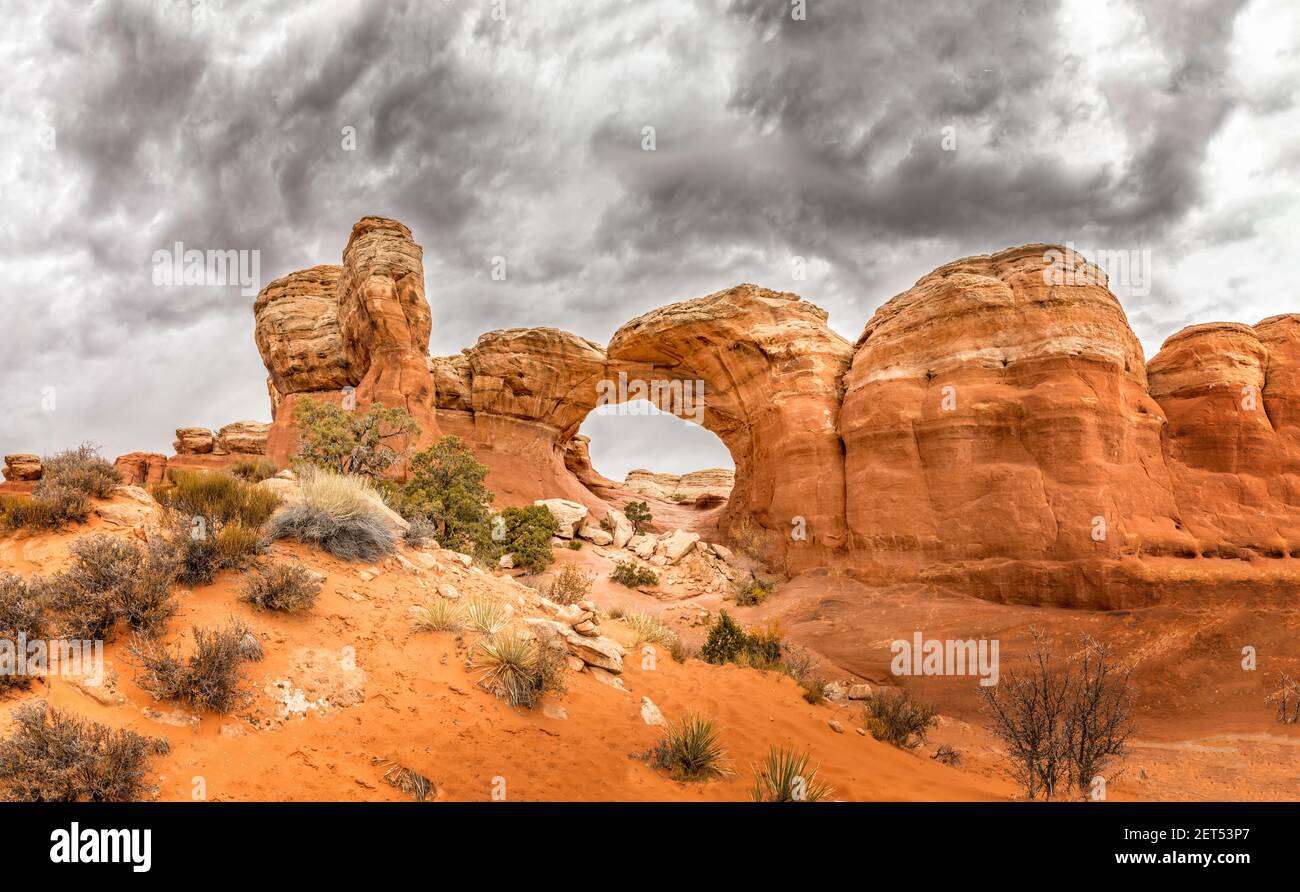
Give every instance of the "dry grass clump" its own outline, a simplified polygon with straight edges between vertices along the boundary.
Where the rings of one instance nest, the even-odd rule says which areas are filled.
[[[514,707],[534,708],[546,691],[563,689],[563,653],[548,642],[518,634],[511,634],[486,638],[476,643],[473,660],[475,667],[482,671],[479,684]]]
[[[139,799],[145,794],[145,770],[149,756],[166,754],[168,743],[161,738],[145,737],[129,730],[112,728],[85,720],[36,700],[18,707],[13,713],[14,727],[9,737],[0,741],[0,800],[21,802],[130,801]]]
[[[344,560],[362,560],[372,562],[392,553],[396,547],[396,538],[380,507],[381,500],[371,484],[362,477],[334,473],[314,468],[304,468],[300,479],[302,500],[279,511],[271,520],[271,538],[293,538],[319,547]]]
[[[241,460],[229,470],[232,475],[242,480],[254,483],[273,477],[280,470],[267,458],[264,456],[254,459]]]
[[[169,483],[155,485],[151,490],[155,499],[164,506],[190,518],[204,518],[210,526],[218,529],[228,524],[237,523],[255,530],[268,520],[279,504],[279,497],[269,490],[228,474],[197,471],[171,471]]]
[[[647,613],[638,611],[631,611],[622,613],[621,619],[635,634],[635,639],[632,646],[636,647],[644,643],[649,643],[671,648],[678,643],[678,636],[673,630],[657,618]]]
[[[259,570],[245,581],[241,599],[260,609],[288,612],[299,612],[308,610],[315,605],[321,592],[322,584],[319,575],[298,564],[278,564],[268,568]]]
[[[570,605],[589,598],[594,580],[594,575],[583,572],[574,565],[566,564],[557,574],[543,594],[550,600],[561,605]]]
[[[725,764],[725,753],[718,738],[715,721],[693,714],[670,726],[661,740],[649,754],[649,760],[654,767],[668,772],[679,780],[694,780],[723,775],[726,771]]]
[[[160,632],[177,609],[171,587],[177,568],[175,552],[164,542],[154,542],[145,547],[130,539],[106,534],[96,534],[77,538],[70,547],[71,562],[66,570],[38,583],[52,608],[61,614],[60,633],[65,638],[111,641],[117,620],[124,619],[138,632],[151,636]]]
[[[408,527],[403,533],[403,540],[406,545],[413,548],[423,548],[431,542],[436,542],[437,525],[426,517],[422,516],[417,516],[410,519]]]
[[[411,607],[409,612],[412,620],[413,628],[419,631],[449,632],[458,633],[464,630],[466,623],[465,613],[452,601],[441,597]]]
[[[834,796],[834,789],[817,778],[818,768],[808,771],[809,753],[801,753],[782,747],[770,747],[763,766],[755,768],[755,784],[751,794],[752,800],[756,802],[817,802],[829,800]]]
[[[165,647],[152,640],[137,637],[130,645],[130,654],[140,663],[141,671],[136,678],[137,683],[157,699],[182,701],[196,709],[227,713],[246,698],[240,690],[242,661],[262,659],[261,644],[246,626],[234,621],[228,627],[216,629],[193,627],[194,649],[188,658],[182,658],[179,650]]]

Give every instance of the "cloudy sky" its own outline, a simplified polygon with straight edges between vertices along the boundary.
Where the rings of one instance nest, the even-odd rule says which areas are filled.
[[[853,339],[879,304],[946,260],[1032,241],[1071,242],[1086,251],[1130,251],[1143,270],[1116,287],[1149,357],[1169,334],[1192,321],[1245,320],[1300,309],[1292,261],[1300,232],[1300,10],[1294,0],[874,0],[704,0],[321,2],[282,0],[3,0],[0,39],[0,338],[0,452],[47,452],[91,438],[110,456],[133,450],[169,451],[174,427],[270,418],[249,298],[237,287],[156,285],[153,256],[181,241],[186,248],[260,251],[261,282],[318,262],[337,263],[353,221],[369,213],[402,219],[424,247],[435,354],[457,352],[491,328],[553,324],[604,343],[620,324],[651,308],[746,281],[797,292],[830,311],[832,327]],[[675,471],[730,462],[713,435],[668,418],[589,418],[596,466],[613,477],[640,465]],[[492,281],[492,257],[506,258],[506,281]]]

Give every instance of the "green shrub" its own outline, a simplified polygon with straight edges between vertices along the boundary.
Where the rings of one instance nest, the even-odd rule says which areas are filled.
[[[483,484],[489,469],[476,460],[474,452],[457,437],[447,436],[411,457],[408,479],[399,494],[400,512],[407,518],[425,518],[434,525],[438,539],[445,547],[467,553],[478,553],[491,545],[489,504],[495,495]]]
[[[770,747],[764,766],[755,769],[755,783],[751,796],[754,802],[818,802],[830,799],[835,795],[833,789],[817,778],[818,769],[808,770],[809,755],[780,747]]]
[[[614,581],[627,587],[632,588],[648,587],[658,584],[658,574],[648,568],[644,568],[630,561],[617,563],[610,577]]]
[[[9,736],[0,741],[0,800],[21,802],[130,801],[142,798],[145,792],[145,770],[149,756],[165,754],[169,748],[166,741],[84,720],[38,700],[21,706],[13,711],[14,726]]]
[[[690,780],[722,775],[725,771],[724,764],[725,754],[721,746],[714,721],[696,715],[689,715],[680,722],[670,726],[662,739],[649,756],[654,767],[667,771],[677,779]]]
[[[363,415],[330,403],[304,397],[294,408],[294,421],[299,430],[300,446],[295,456],[298,461],[337,474],[378,477],[404,455],[387,441],[419,437],[419,424],[402,408],[386,408],[380,403],[372,404]]]
[[[278,564],[266,569],[262,569],[245,581],[242,599],[259,609],[289,612],[300,612],[310,609],[317,602],[322,586],[319,576],[301,565],[293,564]]]
[[[545,506],[532,505],[524,507],[507,507],[501,513],[505,528],[505,538],[498,551],[514,555],[514,566],[525,569],[528,573],[540,573],[555,560],[551,540],[558,531],[558,525],[553,515]]]
[[[573,538],[568,541],[567,547],[571,550],[577,551],[583,549],[583,542],[577,538]]]
[[[241,665],[244,660],[262,658],[261,646],[249,629],[241,623],[235,622],[225,628],[213,629],[193,627],[194,649],[188,658],[183,658],[178,650],[165,647],[153,640],[136,637],[128,648],[132,656],[140,665],[141,671],[136,680],[140,687],[161,700],[180,700],[199,710],[227,713],[247,698],[239,689],[243,677]]]
[[[924,742],[928,729],[937,722],[937,711],[933,706],[913,700],[910,693],[902,689],[883,688],[875,690],[865,702],[863,718],[865,728],[876,739],[900,748],[911,748]]]
[[[278,512],[271,520],[271,538],[291,538],[317,546],[344,560],[361,560],[373,562],[395,551],[396,538],[380,506],[377,494],[364,478],[305,468],[300,478],[302,499]]]
[[[645,526],[653,520],[653,516],[646,502],[642,501],[632,501],[624,509],[624,516],[632,523],[635,534],[640,534]]]
[[[594,580],[593,576],[580,570],[575,566],[566,564],[559,572],[552,583],[545,590],[545,595],[549,600],[562,605],[570,605],[589,598]]]
[[[707,662],[719,665],[729,662],[734,662],[747,651],[748,644],[748,636],[738,623],[724,610],[720,612],[717,618],[709,630],[706,642],[701,651],[701,657]]]

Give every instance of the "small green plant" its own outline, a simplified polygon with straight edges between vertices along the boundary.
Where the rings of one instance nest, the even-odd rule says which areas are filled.
[[[632,524],[634,533],[638,535],[642,533],[644,527],[653,520],[653,516],[646,502],[642,501],[632,501],[624,509],[624,514]]]
[[[686,496],[682,493],[678,492],[674,492],[669,496],[670,500],[674,502],[679,504],[686,500]]]
[[[245,581],[241,599],[259,609],[287,612],[300,612],[308,610],[315,605],[319,597],[322,585],[320,576],[298,564],[278,564],[266,569],[260,569]]]
[[[378,478],[405,454],[405,440],[418,437],[420,430],[418,423],[402,408],[387,408],[377,402],[361,414],[333,404],[306,398],[298,402],[294,411],[294,420],[299,430],[300,446],[296,456],[298,462],[338,474]],[[396,441],[401,448],[395,448],[390,441]]]
[[[817,778],[818,768],[808,770],[809,754],[782,747],[770,747],[763,766],[755,768],[755,783],[751,796],[754,802],[821,802],[833,798],[834,792],[830,786]]]
[[[701,650],[701,657],[707,662],[719,665],[735,661],[746,652],[748,645],[748,637],[742,627],[724,610],[720,612],[717,618],[710,628],[705,644]]]
[[[465,627],[466,621],[464,613],[454,602],[443,598],[438,598],[410,607],[410,614],[413,628],[419,631],[446,632],[460,633]]]
[[[614,581],[629,588],[639,588],[657,585],[659,580],[658,574],[648,568],[644,568],[630,561],[617,563],[610,577]]]
[[[661,740],[649,755],[651,764],[681,780],[695,780],[725,774],[725,753],[721,745],[714,721],[701,716],[692,714],[669,727]]]
[[[593,576],[580,570],[571,564],[566,564],[559,572],[553,581],[545,590],[545,595],[549,600],[562,605],[570,605],[589,598],[594,580]]]
[[[937,722],[937,710],[931,705],[914,700],[908,690],[884,688],[875,690],[865,702],[863,715],[864,727],[876,739],[906,750],[923,744],[929,728]]]
[[[143,736],[129,730],[112,728],[80,718],[39,701],[22,704],[12,714],[14,725],[9,736],[0,741],[0,800],[26,802],[73,802],[82,801],[123,802],[142,799],[146,791],[145,772],[150,756],[166,754],[170,748],[165,739]]]
[[[567,547],[571,550],[577,551],[582,549],[583,545],[582,541],[576,538],[573,538],[568,541]]]

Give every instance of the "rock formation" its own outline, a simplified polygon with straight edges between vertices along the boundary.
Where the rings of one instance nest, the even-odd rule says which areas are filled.
[[[662,498],[680,498],[684,501],[694,501],[705,495],[726,500],[734,487],[735,475],[731,469],[713,468],[690,472],[682,475],[652,472],[644,469],[630,470],[624,480],[625,488],[638,494]]]
[[[7,481],[20,482],[37,481],[42,476],[43,468],[41,459],[38,455],[25,453],[18,453],[4,456],[3,478]]]
[[[1135,606],[1227,580],[1257,591],[1295,584],[1300,553],[1300,315],[1277,316],[1251,326],[1223,323],[1192,327],[1171,337],[1149,364],[1102,272],[1061,247],[1032,245],[948,263],[877,309],[854,345],[828,329],[825,312],[795,295],[744,285],[649,311],[616,331],[607,347],[554,328],[496,330],[456,356],[427,357],[430,323],[418,247],[401,223],[368,216],[355,226],[340,267],[317,267],[277,279],[260,294],[254,311],[274,417],[266,452],[282,465],[294,449],[293,404],[303,397],[405,406],[423,426],[422,442],[452,432],[475,448],[501,505],[561,498],[588,508],[592,529],[629,491],[595,473],[578,427],[597,404],[643,398],[696,420],[723,439],[736,464],[720,528],[790,573],[825,567],[874,580],[925,579],[995,600],[1101,607]],[[693,481],[634,474],[630,487],[721,492],[722,478]],[[178,451],[202,447],[178,432]]]

